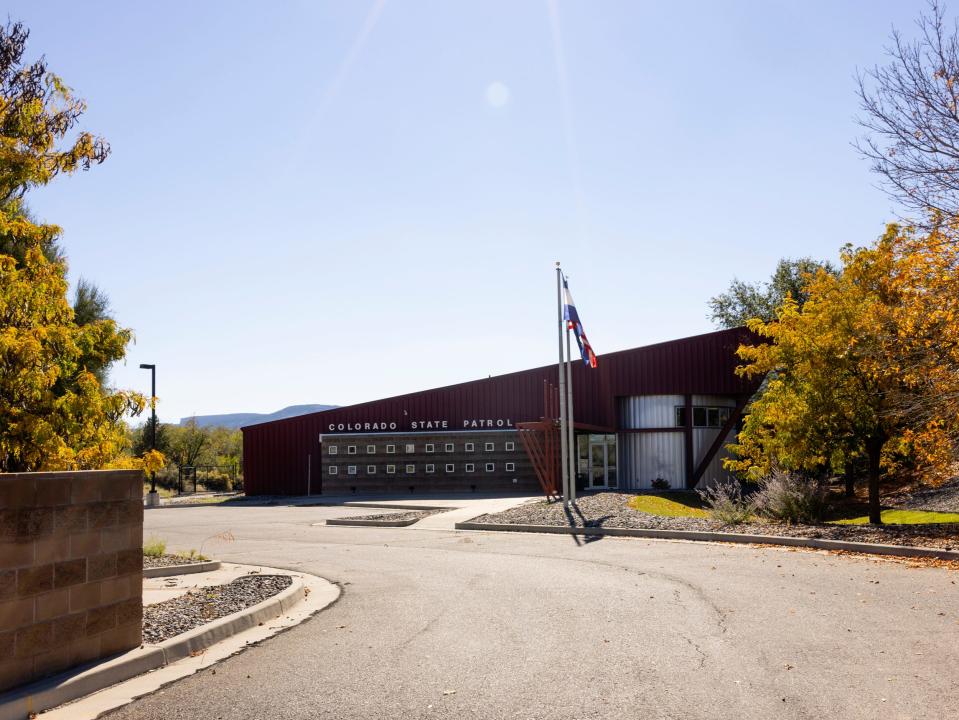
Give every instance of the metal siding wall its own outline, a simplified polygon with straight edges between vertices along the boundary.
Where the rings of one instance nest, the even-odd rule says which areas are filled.
[[[651,489],[653,480],[660,477],[670,482],[671,488],[682,489],[685,485],[684,434],[680,432],[652,432],[648,433],[619,433],[616,441],[620,449],[619,470],[625,489]]]
[[[717,407],[727,407],[734,408],[736,405],[736,398],[734,397],[719,395],[693,395],[692,401],[694,405],[698,406]]]
[[[708,465],[696,487],[701,488],[718,480],[731,478],[733,474],[723,468],[722,460],[730,455],[725,446],[735,440],[735,428],[728,433],[722,446],[713,459]],[[695,462],[697,466],[719,433],[719,429],[711,428],[695,428],[693,433],[694,453]]]
[[[448,419],[452,430],[462,429],[462,420],[510,418],[514,423],[539,419],[543,413],[543,380],[556,386],[558,378],[555,364],[511,374],[371,402],[244,428],[245,478],[249,494],[292,494],[306,492],[306,455],[316,451],[317,434],[328,431],[329,424],[392,421],[401,423],[406,419]],[[735,349],[741,342],[755,342],[755,337],[738,328],[600,356],[597,370],[575,361],[572,368],[576,422],[608,428],[616,428],[617,397],[644,396],[674,397],[688,392],[709,395],[734,395],[753,392],[757,384],[737,377]],[[670,428],[675,421],[671,402],[662,400],[657,421]],[[682,450],[676,480],[669,478],[675,487],[682,487]],[[682,433],[668,433],[667,444],[681,443]],[[639,476],[650,474],[646,465]],[[657,451],[650,450],[649,458],[657,457]]]
[[[684,405],[684,399],[682,395],[649,395],[636,397],[619,398],[619,428],[624,429],[658,428],[675,427],[675,407]]]

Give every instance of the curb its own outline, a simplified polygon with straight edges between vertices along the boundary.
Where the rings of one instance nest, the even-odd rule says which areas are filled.
[[[10,693],[0,701],[0,720],[23,720],[33,713],[39,713],[188,657],[236,634],[284,614],[306,597],[305,584],[301,577],[292,574],[293,581],[290,586],[281,592],[253,606],[221,618],[152,646],[144,645],[108,660],[83,665],[63,673],[33,683]]]
[[[329,519],[324,522],[329,526],[356,526],[379,527],[391,528],[392,527],[406,527],[422,520],[424,518],[415,518],[407,520],[391,521],[361,520],[350,520],[346,518],[339,519]]]
[[[216,570],[221,568],[221,560],[205,561],[205,562],[147,568],[143,568],[143,578],[149,578],[191,574]]]
[[[456,530],[475,530],[599,536],[616,536],[750,544],[775,545],[844,551],[871,554],[917,558],[918,557],[948,560],[959,560],[959,551],[953,551],[930,548],[821,539],[714,532],[624,528],[582,527],[479,523],[467,521],[454,524]]]

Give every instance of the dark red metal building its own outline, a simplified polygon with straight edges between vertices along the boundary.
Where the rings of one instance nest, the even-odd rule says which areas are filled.
[[[736,375],[738,345],[756,340],[744,329],[732,329],[601,355],[595,370],[575,362],[572,370],[580,484],[587,488],[644,488],[660,477],[675,487],[694,487],[721,472],[722,448],[731,437],[744,406],[758,385]],[[406,475],[419,477],[431,458],[421,454],[434,436],[458,454],[463,450],[448,439],[484,432],[513,433],[518,423],[539,420],[544,414],[543,385],[557,382],[556,364],[251,426],[243,427],[245,488],[248,495],[324,493],[349,487],[354,492],[389,487],[396,467],[414,470]],[[440,490],[448,481],[450,489],[489,490],[480,472],[468,486],[453,480],[463,478],[469,457],[457,457],[461,463],[439,464],[453,471],[414,483],[406,476],[397,486]],[[383,467],[382,460],[393,436],[405,442],[412,436],[417,463],[398,461]],[[501,464],[517,465],[496,455]]]

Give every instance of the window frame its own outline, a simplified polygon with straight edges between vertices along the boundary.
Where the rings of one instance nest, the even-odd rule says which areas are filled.
[[[445,472],[448,473],[454,473],[455,471],[455,463],[446,463],[445,468]]]
[[[475,472],[475,464],[473,463],[465,463],[465,472],[467,473],[471,473]]]
[[[369,456],[370,455],[376,454],[376,448],[375,444],[368,444],[366,447],[366,452]]]
[[[395,454],[395,444],[390,444],[386,445],[386,453],[389,454]]]
[[[464,446],[464,451],[467,452],[475,452],[475,444],[472,442],[467,442]]]
[[[357,466],[355,465],[348,465],[347,474],[353,476],[357,475]]]
[[[505,444],[504,450],[507,451],[511,451],[509,452],[515,451],[515,441],[506,441]]]
[[[446,453],[451,453],[455,452],[455,443],[449,442],[450,443],[445,443],[444,449]]]
[[[328,446],[328,455],[338,455],[338,446],[336,445],[332,445]]]
[[[357,446],[355,445],[348,445],[347,448],[347,454],[350,455],[356,455],[357,453]]]
[[[413,464],[405,464],[405,474],[408,475],[414,475],[415,473],[415,463],[411,463]]]
[[[415,443],[407,443],[405,444],[406,454],[415,454]]]
[[[366,470],[366,474],[369,475],[375,475],[376,473],[376,465],[367,465]]]
[[[331,475],[338,475],[338,466],[336,465],[330,465],[328,468],[328,474]]]
[[[386,467],[386,474],[391,475],[395,474],[396,468],[395,464],[387,464]]]
[[[488,462],[486,463],[485,464],[485,472],[490,473],[495,472],[495,463],[493,462]]]
[[[485,442],[484,445],[484,451],[487,452],[495,452],[495,443],[493,442]]]
[[[505,465],[505,471],[508,472],[515,472],[515,462],[506,462]]]
[[[425,446],[425,452],[428,453],[434,453],[435,449],[435,447],[434,443],[427,443]]]
[[[426,464],[426,468],[425,472],[428,474],[433,474],[435,471],[435,464],[431,463],[427,463],[429,464]]]

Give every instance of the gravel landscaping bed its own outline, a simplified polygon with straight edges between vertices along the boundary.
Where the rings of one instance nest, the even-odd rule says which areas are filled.
[[[282,591],[291,585],[293,577],[286,575],[248,575],[237,578],[228,584],[198,588],[178,597],[144,607],[143,626],[143,642],[154,644],[202,625],[218,618],[226,616],[252,606]]]
[[[163,555],[161,556],[144,556],[143,561],[143,565],[144,569],[150,568],[165,567],[194,564],[208,561],[202,560],[190,559],[186,557],[174,555]]]
[[[897,507],[919,510],[946,512],[959,512],[959,478],[947,482],[938,487],[929,487],[915,490],[900,497],[895,498],[894,503]]]
[[[393,522],[400,522],[410,520],[419,520],[437,513],[442,512],[442,510],[412,510],[406,511],[345,517],[339,519],[346,520],[376,521]]]
[[[666,517],[644,513],[626,506],[632,494],[607,492],[579,497],[567,515],[561,502],[538,501],[521,505],[499,513],[483,515],[471,520],[477,523],[522,524],[564,526],[706,531],[748,534],[829,539],[873,543],[933,547],[941,549],[959,549],[959,524],[911,526],[827,525],[787,525],[769,522],[754,522],[738,525],[730,525],[708,518]]]

